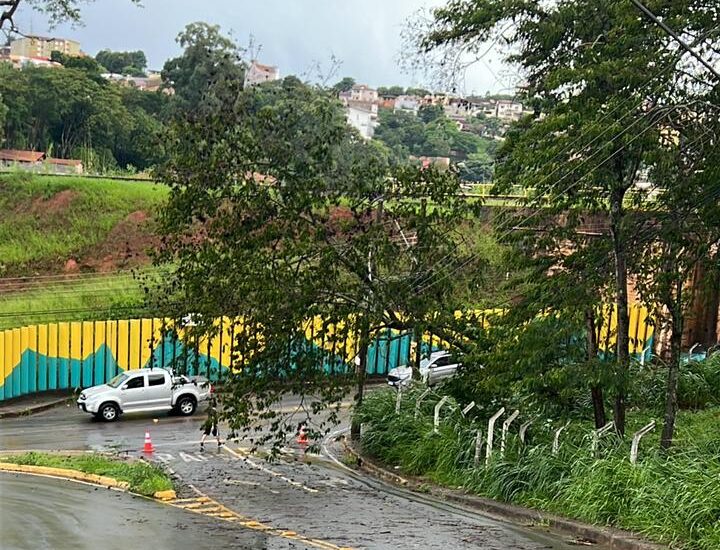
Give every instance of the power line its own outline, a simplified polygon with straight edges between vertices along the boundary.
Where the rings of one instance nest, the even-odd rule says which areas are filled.
[[[694,57],[713,74],[718,81],[720,81],[720,74],[701,56],[696,52],[671,29],[651,11],[643,4],[638,0],[631,0],[636,7],[637,7],[650,19],[677,42],[683,49]]]

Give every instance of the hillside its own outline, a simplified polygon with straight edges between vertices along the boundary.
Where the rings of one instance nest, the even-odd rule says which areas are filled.
[[[0,326],[5,327],[61,319],[89,319],[126,315],[143,300],[140,286],[129,270],[147,272],[150,262],[148,252],[156,243],[153,233],[153,220],[167,196],[167,189],[151,182],[123,181],[81,177],[44,177],[15,173],[0,175],[0,312]]]

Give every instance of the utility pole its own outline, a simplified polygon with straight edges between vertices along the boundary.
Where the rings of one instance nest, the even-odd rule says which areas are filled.
[[[364,394],[364,388],[367,370],[367,358],[369,346],[370,334],[370,321],[369,314],[367,311],[362,317],[360,322],[359,349],[359,359],[355,370],[357,386],[356,385],[355,407],[359,407],[362,403]],[[367,277],[369,286],[367,294],[366,303],[367,309],[371,310],[373,302],[373,294],[371,286],[374,281],[374,274],[377,271],[371,245],[368,249],[368,254]],[[359,440],[361,433],[361,423],[353,418],[351,425],[351,440]],[[374,222],[376,226],[380,227],[382,223],[383,211],[383,200],[380,199],[376,210],[376,214]]]
[[[720,74],[711,65],[689,46],[686,42],[681,39],[679,35],[672,30],[642,3],[638,0],[631,0],[635,6],[639,9],[652,21],[675,40],[683,49],[694,57],[713,74],[718,81],[720,81]]]

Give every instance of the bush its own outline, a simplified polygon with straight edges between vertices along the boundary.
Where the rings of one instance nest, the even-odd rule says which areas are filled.
[[[403,472],[454,487],[459,486],[486,497],[536,508],[597,524],[633,530],[649,538],[675,547],[706,550],[720,548],[720,484],[716,483],[720,475],[720,408],[696,413],[682,411],[678,417],[676,447],[666,456],[657,450],[659,429],[642,441],[639,464],[631,465],[628,458],[630,442],[611,437],[605,440],[597,459],[591,456],[589,435],[592,425],[576,422],[563,432],[560,450],[556,457],[551,451],[554,424],[537,422],[532,426],[533,444],[522,448],[516,435],[517,425],[509,438],[504,460],[498,456],[500,424],[496,425],[495,457],[488,468],[477,467],[473,464],[475,432],[478,427],[486,431],[485,417],[479,425],[446,408],[438,434],[432,433],[432,409],[441,396],[434,394],[427,397],[418,418],[414,418],[414,404],[420,390],[415,388],[404,395],[400,414],[395,414],[395,394],[391,391],[378,391],[368,396],[357,414],[364,424],[362,447],[364,451],[391,466],[400,466]],[[646,413],[635,411],[628,416],[628,433],[647,423],[650,418]]]

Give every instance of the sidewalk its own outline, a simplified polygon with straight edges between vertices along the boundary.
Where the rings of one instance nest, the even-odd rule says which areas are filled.
[[[0,419],[9,418],[27,415],[48,409],[64,403],[72,399],[74,395],[67,391],[51,391],[36,395],[19,397],[0,402]]]

